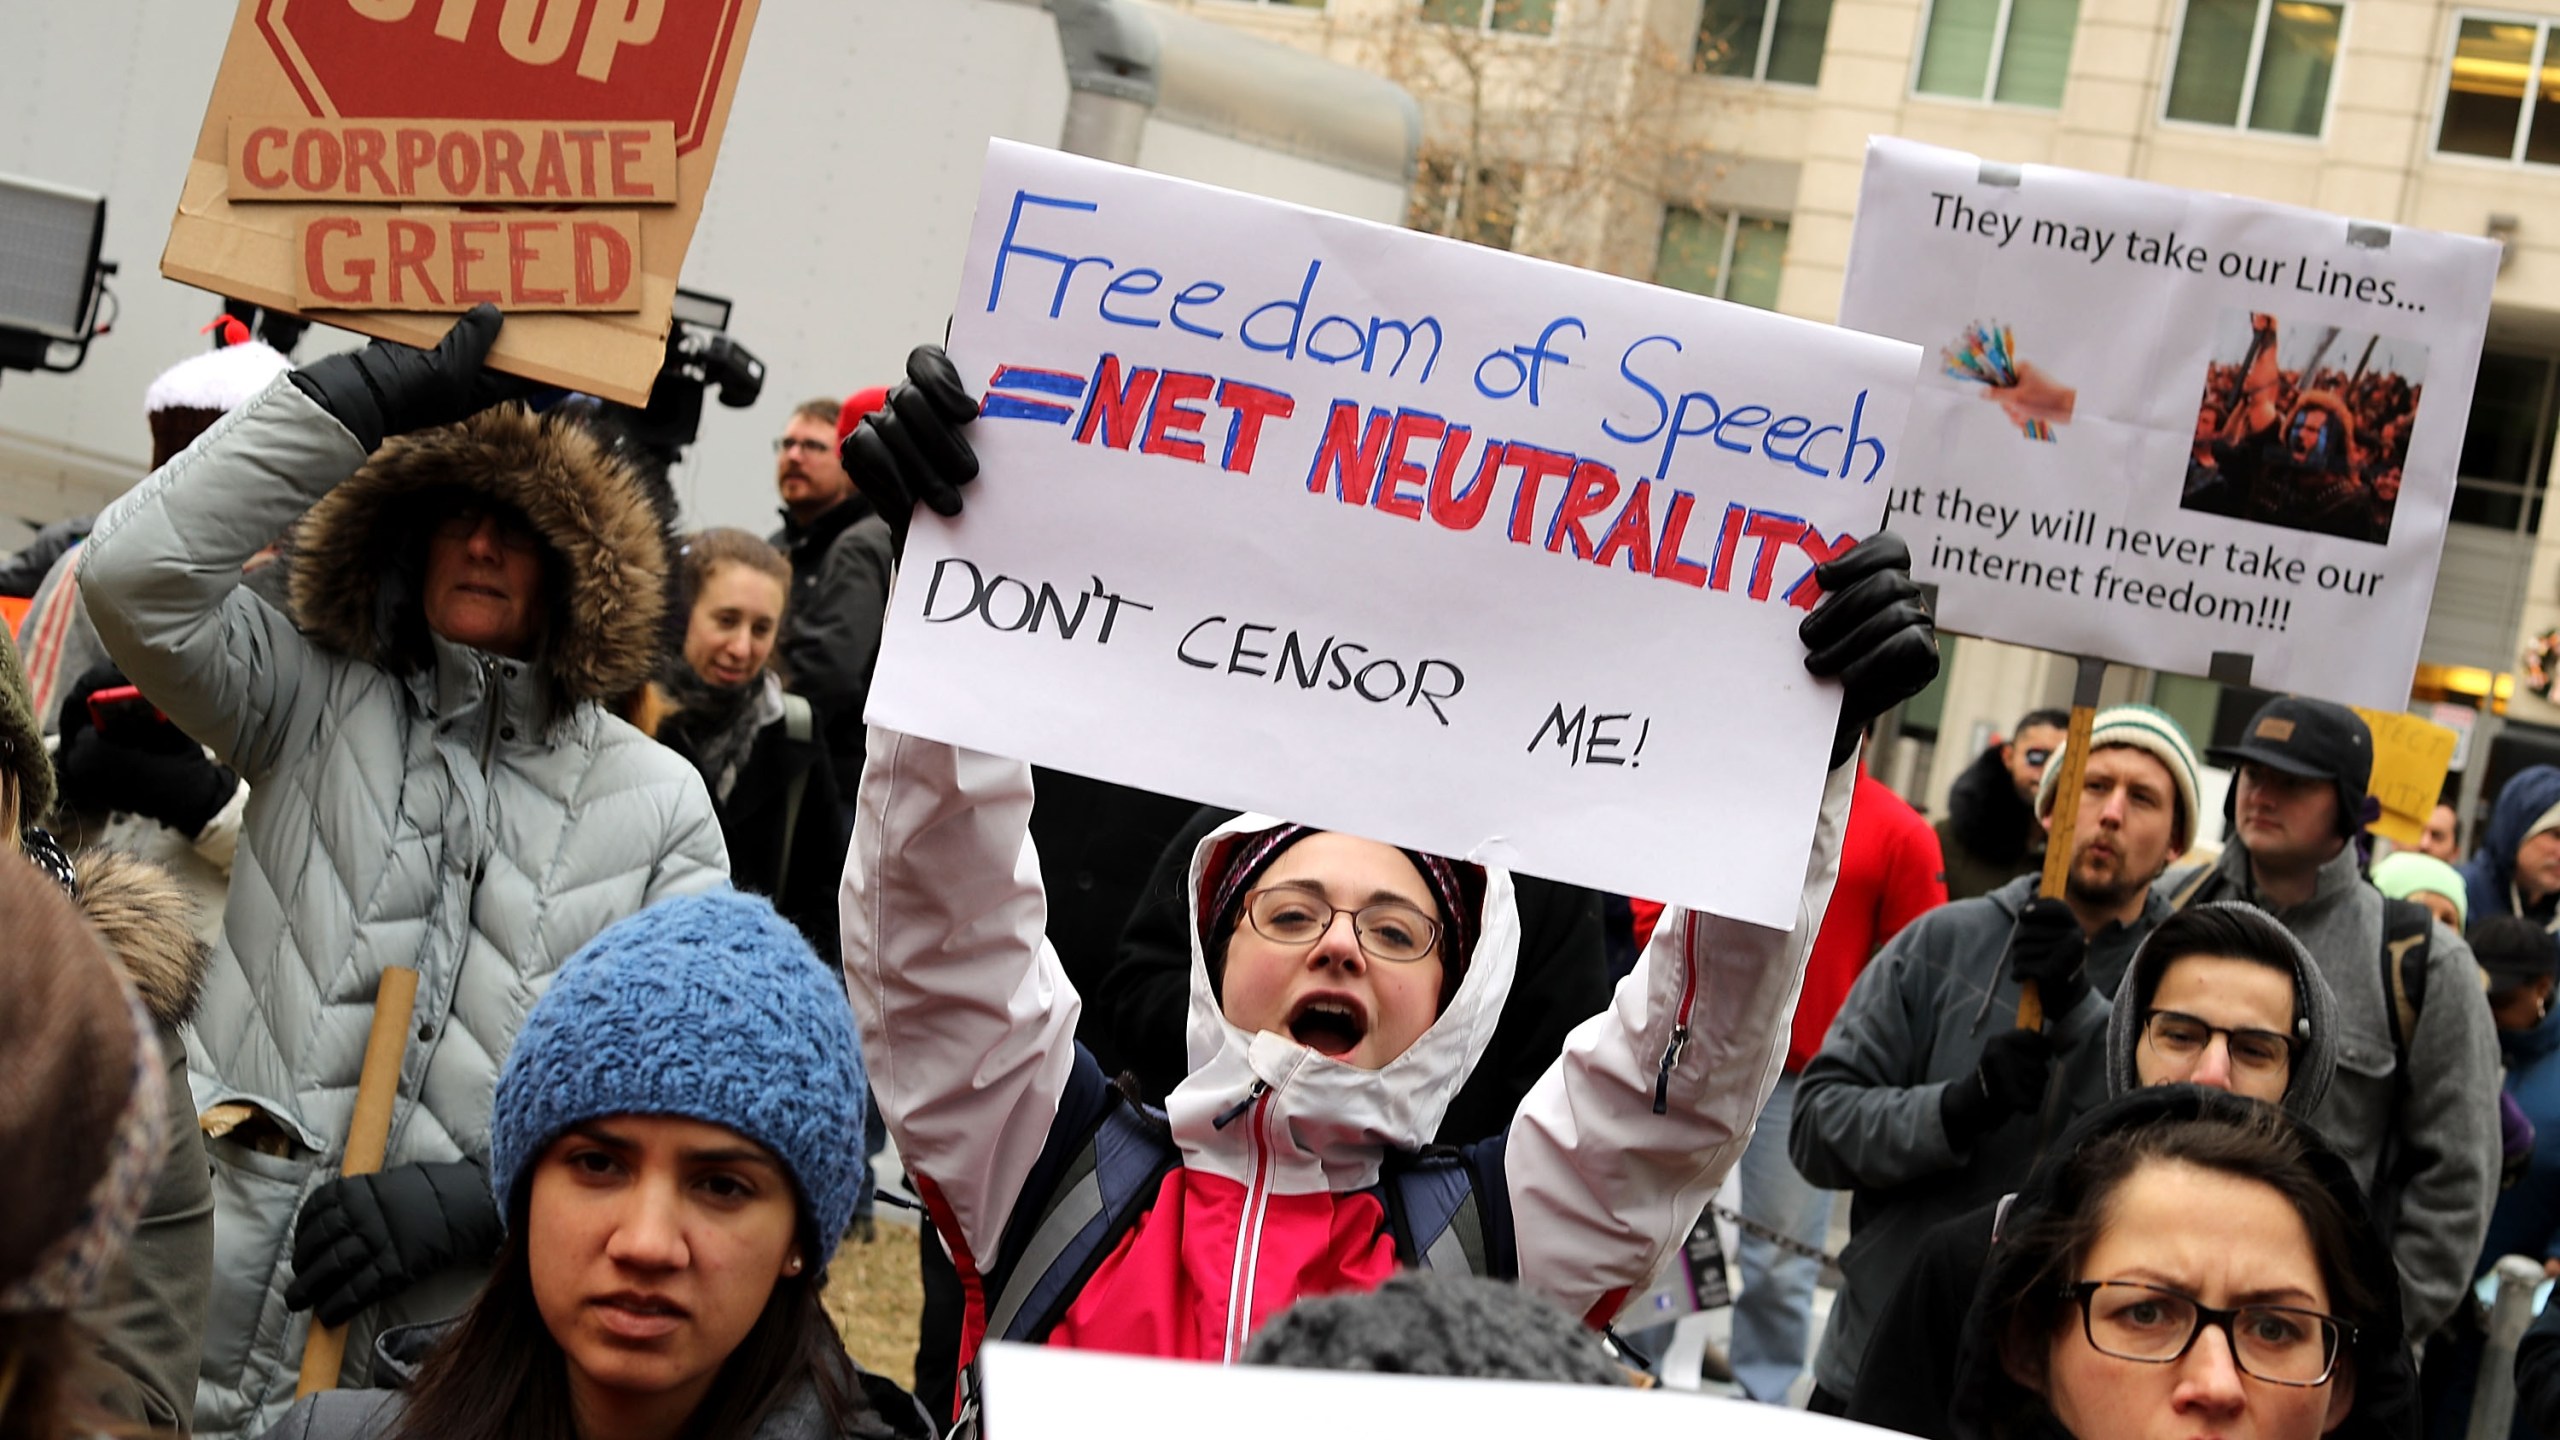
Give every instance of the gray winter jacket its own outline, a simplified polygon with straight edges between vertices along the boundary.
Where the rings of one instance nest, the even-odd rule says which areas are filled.
[[[2313,898],[2298,907],[2276,908],[2256,892],[2243,846],[2228,847],[2189,903],[2236,899],[2262,905],[2302,942],[2322,966],[2339,1010],[2337,1075],[2311,1122],[2349,1163],[2374,1202],[2375,1214],[2399,1267],[2410,1338],[2422,1339],[2449,1318],[2471,1278],[2498,1186],[2500,1059],[2478,968],[2465,940],[2439,922],[2432,927],[2424,1000],[2408,1051],[2408,1075],[2401,1077],[2382,976],[2383,897],[2362,875],[2351,845],[2321,869]],[[2154,890],[2182,891],[2196,871],[2166,877]]]
[[[1815,1186],[1853,1190],[1852,1236],[1841,1262],[1844,1278],[1816,1359],[1816,1382],[1844,1399],[1853,1392],[1869,1335],[1904,1277],[1921,1236],[1937,1223],[2019,1188],[2041,1148],[2073,1119],[2106,1098],[2104,1034],[2112,991],[2141,940],[2170,912],[2157,884],[2133,925],[2111,925],[2091,940],[2086,966],[2093,991],[2065,1015],[2047,1017],[2058,1057],[2041,1114],[2010,1118],[1960,1153],[1944,1130],[1940,1100],[1949,1083],[1970,1083],[1988,1039],[2015,1024],[2018,988],[2001,963],[2018,913],[2035,895],[2039,877],[2022,876],[1976,899],[1954,902],[1920,917],[1890,942],[1860,976],[1819,1051],[1800,1076],[1788,1149],[1795,1166]]]
[[[100,516],[82,569],[89,610],[112,656],[155,703],[252,786],[223,929],[190,1046],[197,1102],[246,1122],[210,1142],[217,1212],[215,1280],[194,1423],[199,1435],[257,1434],[291,1402],[307,1317],[284,1309],[293,1223],[308,1195],[337,1174],[380,973],[395,964],[420,972],[385,1164],[486,1157],[494,1080],[516,1030],[557,966],[599,929],[662,896],[722,884],[726,857],[709,799],[693,767],[605,711],[602,700],[639,686],[653,659],[664,548],[634,480],[583,431],[508,406],[458,426],[392,441],[369,459],[338,422],[282,377]],[[513,504],[549,544],[550,622],[537,660],[510,661],[433,638],[419,614],[417,578],[436,499],[458,488]],[[348,1377],[357,1378],[377,1327],[454,1313],[479,1277],[456,1270],[359,1316],[350,1333]],[[240,563],[300,518],[293,623],[241,588]]]

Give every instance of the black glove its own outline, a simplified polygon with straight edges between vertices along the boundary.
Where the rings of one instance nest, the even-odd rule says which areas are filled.
[[[2035,1112],[2042,1104],[2053,1057],[2052,1042],[2040,1031],[2010,1028],[1995,1035],[1986,1043],[1975,1073],[1946,1085],[1941,1100],[1942,1119],[1951,1144],[1962,1148],[2015,1115]]]
[[[484,302],[460,317],[432,351],[380,339],[359,350],[327,356],[289,373],[290,381],[346,427],[369,454],[387,437],[455,423],[491,406],[533,393],[533,383],[483,367],[504,320],[496,306]]]
[[[1804,665],[1813,676],[1840,679],[1844,695],[1830,764],[1836,768],[1853,754],[1867,725],[1877,716],[1921,691],[1938,675],[1939,659],[1933,620],[1910,573],[1912,559],[1905,543],[1891,532],[1877,532],[1837,557],[1816,565],[1814,575],[1825,596],[1800,626],[1800,637],[1808,652]]]
[[[2087,940],[2083,927],[2068,905],[2059,898],[2039,897],[2024,906],[2012,930],[2005,957],[2005,967],[2012,980],[2036,983],[2042,1008],[2049,1017],[2061,1017],[2091,992],[2085,971]]]
[[[907,361],[908,381],[890,390],[885,407],[864,419],[840,446],[840,461],[852,480],[890,527],[894,550],[901,555],[913,506],[919,502],[945,518],[959,514],[963,504],[959,488],[979,475],[978,462],[960,428],[978,416],[980,407],[967,393],[945,350],[928,344],[912,350]]]
[[[120,669],[109,663],[86,672],[61,704],[57,716],[60,742],[55,759],[61,802],[66,809],[98,813],[123,811],[154,819],[193,840],[231,799],[240,784],[235,773],[209,759],[200,745],[153,709],[126,706],[103,733],[93,722],[89,702],[93,694],[128,684]]]
[[[305,1205],[296,1224],[293,1259],[295,1276],[285,1295],[290,1310],[312,1309],[322,1324],[342,1325],[365,1308],[401,1294],[422,1279],[455,1265],[485,1263],[498,1249],[503,1233],[487,1174],[478,1164],[459,1162],[403,1164],[372,1175],[339,1178],[318,1188]]]

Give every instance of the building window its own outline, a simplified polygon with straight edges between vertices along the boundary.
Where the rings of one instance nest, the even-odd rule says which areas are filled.
[[[2078,0],[1932,0],[1914,87],[1917,93],[2052,109],[2059,108],[2077,20]]]
[[[1655,277],[1659,284],[1766,309],[1775,309],[1788,234],[1786,221],[1675,206],[1666,210]]]
[[[1517,162],[1479,161],[1472,166],[1472,177],[1461,183],[1470,168],[1459,156],[1427,150],[1421,157],[1410,198],[1407,225],[1412,228],[1502,250],[1511,250],[1517,233],[1525,186],[1524,170]]]
[[[1556,0],[1421,0],[1421,14],[1426,21],[1480,30],[1545,35],[1552,32]]]
[[[1810,86],[1818,83],[1833,0],[1706,0],[1691,67],[1699,73]]]
[[[2538,533],[2551,457],[2551,441],[2560,418],[2555,412],[2555,379],[2560,379],[2560,365],[2551,356],[2487,349],[2481,354],[2467,429],[2464,433],[2451,519],[2513,533]]]
[[[2440,152],[2560,165],[2560,55],[2550,46],[2551,25],[2531,20],[2464,18],[2460,24],[2436,148]]]
[[[2170,120],[2311,137],[2321,135],[2345,5],[2310,0],[2188,0],[2164,114]]]

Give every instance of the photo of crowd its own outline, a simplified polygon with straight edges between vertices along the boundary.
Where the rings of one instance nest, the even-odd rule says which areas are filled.
[[[2387,543],[2425,372],[2427,347],[2405,340],[2322,325],[2281,322],[2273,313],[2226,311],[2208,362],[2181,502],[2184,509],[2380,544]]]

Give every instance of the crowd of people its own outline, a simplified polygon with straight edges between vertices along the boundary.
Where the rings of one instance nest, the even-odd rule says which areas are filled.
[[[181,363],[148,398],[155,470],[90,525],[50,532],[9,571],[33,601],[0,682],[0,897],[19,942],[1,952],[0,1140],[61,1178],[0,1197],[0,1436],[924,1436],[1040,1424],[977,1392],[974,1360],[995,1339],[1200,1360],[1630,1385],[1657,1363],[1633,1307],[1733,1175],[1746,1228],[1729,1366],[1746,1399],[1784,1405],[1810,1364],[1813,1408],[1921,1436],[2455,1434],[2481,1359],[2472,1281],[2504,1252],[2560,1260],[2560,1044],[2560,769],[2515,776],[2460,871],[2453,840],[2369,864],[2371,734],[2342,706],[2286,696],[2203,756],[2170,716],[2136,704],[2101,711],[2074,758],[2066,712],[2034,711],[1968,769],[1935,829],[1862,767],[1866,729],[1936,675],[1935,633],[1900,541],[1878,534],[1821,564],[1801,662],[1843,701],[1794,927],[1757,927],[1319,829],[1056,775],[860,721],[912,510],[957,515],[979,484],[968,389],[930,346],[895,387],[797,407],[776,444],[779,533],[686,527],[664,478],[601,410],[485,368],[502,317],[484,306],[430,351],[383,343],[299,365],[242,344]],[[818,1301],[839,1246],[872,1240],[873,1162],[890,1138],[920,1209],[925,1313],[912,1393],[856,1365]],[[1834,1192],[1851,1196],[1844,1278],[1817,1347],[1810,1322]],[[2559,1330],[2522,1356],[2520,1425],[2560,1425],[2530,1402],[2560,1387]],[[2236,772],[2219,854],[2199,849],[2204,759]],[[389,1102],[378,1165],[351,1160],[369,1094]],[[306,1376],[311,1337],[344,1327],[343,1360]],[[415,975],[412,1010],[382,1017],[392,971]]]
[[[2210,361],[2199,406],[2182,502],[2183,508],[2375,543],[2387,542],[2405,467],[2410,433],[2424,386],[2391,370],[2312,363],[2309,372],[2280,365],[2278,317],[2253,313],[2249,348],[2238,361]]]

